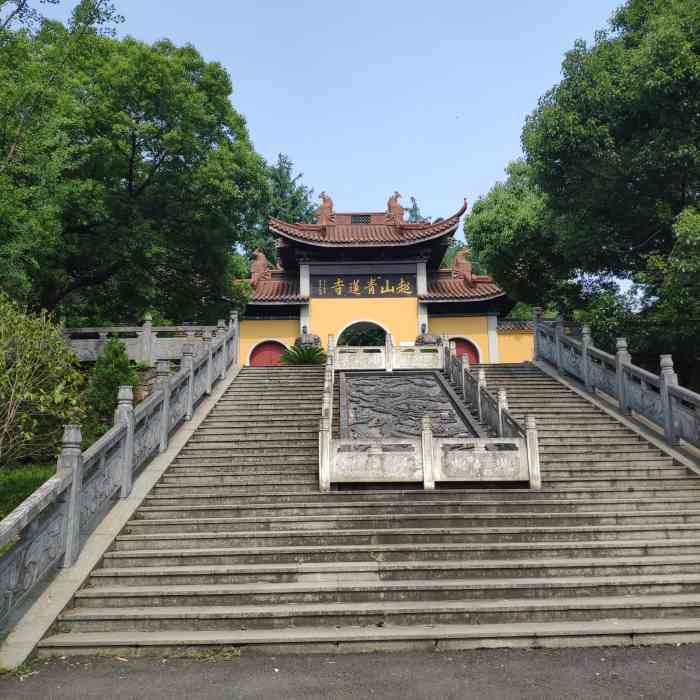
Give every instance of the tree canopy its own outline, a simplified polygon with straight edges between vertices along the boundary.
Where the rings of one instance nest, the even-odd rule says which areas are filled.
[[[690,302],[696,292],[698,210],[700,195],[700,5],[694,0],[630,0],[615,13],[607,29],[598,33],[592,46],[580,41],[564,57],[561,82],[545,94],[523,127],[522,142],[525,158],[509,165],[506,179],[475,204],[465,223],[465,234],[476,256],[514,298],[532,304],[555,303],[564,314],[601,320],[601,308],[615,317],[619,335],[624,328],[650,356],[660,352],[674,352],[687,367],[695,358],[682,338],[697,337],[700,321],[697,305]],[[622,294],[618,289],[620,279],[635,285],[631,293]],[[654,331],[642,333],[642,325]]]

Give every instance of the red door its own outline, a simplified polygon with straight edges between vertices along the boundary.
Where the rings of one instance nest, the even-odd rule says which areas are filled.
[[[281,358],[282,354],[286,351],[286,347],[281,343],[274,341],[265,341],[256,346],[251,353],[250,362],[250,366],[274,366],[282,364]]]
[[[470,341],[460,338],[452,339],[455,344],[456,355],[460,357],[465,354],[468,356],[470,364],[475,364],[479,363],[478,351],[474,345]]]

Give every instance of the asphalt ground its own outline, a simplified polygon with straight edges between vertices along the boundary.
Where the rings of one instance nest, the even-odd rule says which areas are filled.
[[[383,698],[445,700],[575,699],[644,698],[683,700],[700,698],[700,644],[674,647],[618,648],[540,650],[483,650],[462,652],[276,656],[202,655],[198,658],[115,658],[71,657],[31,662],[26,668],[0,677],[0,699],[5,700],[44,699],[195,700],[233,699],[250,700],[277,698],[292,700]]]

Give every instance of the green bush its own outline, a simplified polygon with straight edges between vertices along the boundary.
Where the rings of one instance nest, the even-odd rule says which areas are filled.
[[[285,364],[292,365],[320,365],[325,363],[326,359],[326,355],[321,348],[314,346],[293,346],[286,351],[280,358]]]
[[[5,466],[0,473],[0,520],[5,517],[47,480],[56,474],[56,462],[49,464],[34,464]]]
[[[124,343],[117,339],[109,339],[97,359],[93,368],[90,373],[88,386],[84,398],[87,414],[83,427],[83,445],[88,446],[108,430],[113,425],[113,416],[117,403],[118,388],[122,385],[138,386],[139,380],[138,374],[129,360]]]
[[[55,456],[63,428],[63,424],[80,421],[79,395],[83,380],[74,355],[62,335],[60,327],[54,323],[45,312],[35,315],[27,314],[5,295],[0,293],[0,466],[18,462],[49,460]]]

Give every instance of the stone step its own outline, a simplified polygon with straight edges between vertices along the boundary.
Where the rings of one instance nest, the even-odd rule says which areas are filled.
[[[103,632],[54,634],[41,642],[38,650],[39,656],[109,653],[129,656],[152,655],[162,656],[180,652],[182,648],[206,651],[230,647],[270,654],[309,652],[326,653],[374,651],[378,650],[441,651],[502,647],[527,648],[586,646],[610,646],[697,642],[700,638],[700,618],[656,619],[625,619],[539,623],[527,622],[500,624],[454,624],[423,626],[387,626],[383,624],[361,628],[354,626],[337,626],[332,629],[316,627],[296,627],[284,629],[200,631],[183,630],[140,632]]]
[[[286,531],[346,531],[375,529],[379,537],[388,529],[443,528],[506,528],[518,525],[525,527],[549,526],[568,527],[578,527],[584,525],[621,525],[625,526],[681,524],[700,524],[700,509],[688,509],[680,511],[675,509],[668,511],[591,511],[533,513],[528,511],[505,513],[394,513],[386,514],[271,516],[264,520],[254,517],[217,517],[205,516],[193,517],[185,521],[181,518],[143,519],[130,520],[122,532],[126,534],[146,534],[177,533],[184,529],[191,533]]]
[[[250,583],[380,581],[426,579],[469,579],[558,577],[575,576],[628,576],[689,573],[700,574],[700,555],[674,555],[653,557],[604,557],[571,559],[559,558],[548,558],[513,560],[460,561],[452,560],[429,560],[374,562],[346,562],[228,565],[127,567],[98,569],[91,574],[89,584],[94,590],[104,586],[148,586],[246,584]]]
[[[647,468],[643,467],[602,467],[597,465],[586,468],[584,472],[579,468],[569,468],[553,466],[543,467],[541,471],[544,478],[577,478],[582,475],[589,476],[594,476],[600,478],[619,478],[632,477],[636,478],[651,477],[662,477],[672,476],[679,477],[688,476],[688,470],[684,467]]]
[[[198,456],[179,456],[173,463],[172,469],[177,469],[181,467],[204,468],[219,466],[239,467],[256,466],[260,467],[294,465],[312,465],[318,466],[318,454],[308,451],[300,455],[285,454],[280,457],[269,456],[265,457],[246,457],[239,454],[216,457],[208,456],[204,457]]]
[[[355,545],[339,544],[322,546],[305,545],[272,547],[262,546],[187,548],[174,546],[170,549],[133,548],[120,550],[112,549],[104,555],[105,568],[126,567],[191,566],[266,564],[336,563],[343,562],[396,562],[432,560],[485,562],[506,559],[516,561],[538,557],[573,559],[600,557],[700,556],[700,537],[681,538],[641,538],[634,540],[585,540],[570,541],[461,543],[455,542],[392,544],[375,543]]]
[[[185,450],[194,449],[226,449],[231,448],[236,450],[246,448],[252,448],[265,450],[274,447],[293,447],[297,448],[308,447],[313,448],[318,446],[318,433],[303,433],[295,437],[287,436],[269,435],[264,439],[249,437],[244,434],[227,436],[216,436],[208,435],[200,437],[194,437],[189,441]]]
[[[198,445],[184,448],[180,454],[183,457],[245,457],[249,458],[253,461],[258,460],[264,460],[268,457],[281,456],[304,456],[313,455],[318,449],[317,445],[309,444],[311,445],[297,447],[279,446],[269,446],[256,448],[248,446],[242,447],[232,446],[224,448],[217,446]]]
[[[141,534],[119,534],[113,544],[117,550],[140,549],[147,545],[151,548],[201,548],[247,546],[287,547],[304,545],[325,546],[333,544],[368,544],[372,543],[399,544],[413,543],[482,542],[497,543],[505,540],[515,542],[602,540],[645,539],[696,537],[700,534],[700,523],[617,524],[549,525],[485,527],[385,527],[380,530],[356,528],[349,529],[283,530],[236,530],[145,533]]]
[[[244,483],[252,483],[257,485],[266,484],[273,485],[277,483],[296,484],[306,484],[318,487],[318,473],[310,468],[305,471],[299,472],[288,471],[284,473],[275,472],[271,474],[248,471],[244,474],[226,474],[192,475],[188,474],[166,475],[159,481],[159,486],[180,486],[185,488],[192,487],[229,485],[238,486]]]
[[[540,512],[564,513],[580,511],[649,511],[674,509],[679,512],[698,507],[697,497],[654,499],[624,498],[593,500],[542,500],[534,502],[491,500],[465,502],[460,500],[408,501],[344,502],[328,503],[321,500],[293,503],[239,504],[164,505],[146,505],[139,508],[135,517],[146,519],[155,518],[238,517],[248,517],[260,519],[277,516],[323,515],[331,516],[356,515],[399,511],[403,513],[501,513],[520,512],[527,507],[527,512]],[[149,504],[158,502],[149,500]]]
[[[628,434],[596,435],[568,436],[559,435],[553,436],[543,434],[543,431],[538,432],[539,444],[548,448],[546,449],[561,447],[562,449],[577,446],[604,448],[612,448],[626,446],[635,446],[643,445],[648,449],[648,443],[644,442],[641,437],[633,434]]]
[[[700,594],[679,594],[678,595],[616,596],[542,599],[430,601],[346,602],[330,606],[326,603],[312,604],[229,606],[180,606],[109,608],[79,608],[68,610],[60,616],[57,626],[58,633],[116,631],[197,630],[263,629],[318,625],[328,626],[345,625],[421,625],[462,623],[466,620],[473,624],[516,622],[525,619],[531,622],[594,620],[602,618],[632,619],[641,617],[680,618],[700,616]]]
[[[203,425],[197,431],[196,436],[198,440],[205,437],[230,436],[234,439],[244,436],[248,439],[255,439],[263,442],[278,439],[278,437],[288,438],[290,436],[299,436],[309,440],[313,437],[318,438],[319,426],[313,423],[309,423],[305,426],[287,426],[277,427],[254,425],[236,427],[230,426],[212,427]]]
[[[700,573],[678,574],[637,574],[630,576],[586,576],[515,578],[463,579],[349,580],[239,584],[190,584],[162,586],[104,586],[80,589],[75,596],[75,610],[105,609],[110,608],[185,606],[190,607],[313,604],[369,603],[399,601],[427,602],[432,601],[480,601],[505,599],[548,599],[611,596],[670,596],[689,594],[700,595]]]
[[[162,495],[167,493],[170,498],[174,495],[201,496],[211,497],[218,495],[246,495],[246,492],[250,496],[261,493],[269,493],[272,485],[268,483],[260,483],[256,481],[242,479],[234,485],[215,485],[203,486],[189,485],[185,486],[179,485],[157,484],[153,493]],[[314,485],[298,483],[295,479],[279,478],[273,485],[281,491],[292,494],[305,494],[319,491],[317,481]]]
[[[665,476],[657,477],[641,477],[599,478],[594,475],[556,478],[544,474],[543,478],[548,488],[555,490],[561,489],[568,490],[572,488],[587,488],[591,489],[616,487],[630,489],[643,485],[649,485],[653,484],[660,488],[667,489],[675,486],[687,493],[687,489],[693,487],[693,479],[682,477]]]
[[[282,476],[294,474],[313,474],[318,480],[318,466],[316,462],[310,461],[306,463],[291,465],[281,460],[279,464],[260,464],[244,466],[232,465],[210,467],[174,466],[167,471],[166,477],[196,477],[243,476],[252,475],[256,476],[265,475],[275,475]]]
[[[593,444],[573,444],[561,441],[546,441],[542,447],[542,451],[546,456],[563,455],[587,455],[593,458],[607,459],[606,455],[620,455],[628,459],[657,459],[663,456],[670,461],[661,450],[653,448],[646,442],[636,441],[621,445],[616,442],[608,441],[598,441]]]

